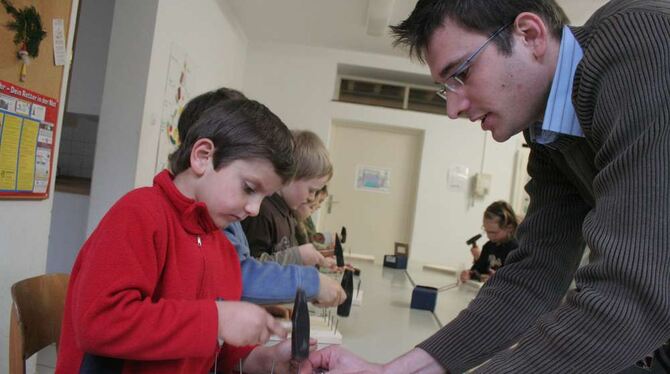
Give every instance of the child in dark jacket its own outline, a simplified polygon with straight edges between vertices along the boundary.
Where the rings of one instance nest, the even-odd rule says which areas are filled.
[[[219,362],[218,371],[228,372],[241,363],[244,372],[269,372],[272,367],[284,365],[290,358],[290,341],[272,347],[248,346],[265,343],[272,334],[284,336],[286,332],[263,308],[239,300],[242,292],[240,264],[234,248],[220,231],[230,223],[257,214],[262,200],[277,191],[293,173],[293,142],[291,134],[279,118],[258,102],[242,99],[218,104],[207,110],[192,127],[179,147],[170,157],[170,171],[165,170],[156,176],[152,187],[139,188],[122,197],[107,213],[82,247],[71,273],[62,326],[56,373],[86,372],[151,373],[207,373]]]
[[[319,137],[314,132],[303,130],[292,130],[293,136],[295,141],[294,156],[296,167],[295,173],[291,181],[285,185],[276,193],[265,200],[261,206],[259,215],[242,221],[242,226],[248,239],[252,256],[256,257],[262,260],[273,260],[284,264],[317,265],[324,267],[335,267],[335,259],[323,257],[311,243],[302,244],[298,242],[297,233],[297,219],[294,212],[302,206],[311,204],[317,192],[324,187],[333,175],[333,168],[327,149]]]
[[[488,206],[483,217],[483,227],[489,240],[483,247],[481,251],[475,242],[471,249],[474,260],[473,264],[470,270],[466,270],[462,272],[460,278],[463,282],[471,279],[479,281],[485,280],[504,264],[508,254],[519,246],[515,237],[518,221],[511,205],[504,201],[496,201]]]

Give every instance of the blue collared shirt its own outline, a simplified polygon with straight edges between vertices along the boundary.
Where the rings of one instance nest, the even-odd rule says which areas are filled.
[[[558,61],[544,115],[544,121],[530,126],[531,140],[541,144],[548,144],[553,142],[557,139],[559,134],[564,134],[581,137],[584,135],[576,115],[571,99],[574,77],[577,66],[583,56],[583,50],[568,27],[564,26],[560,45]]]

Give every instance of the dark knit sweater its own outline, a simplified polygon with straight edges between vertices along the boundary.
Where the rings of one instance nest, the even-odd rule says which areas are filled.
[[[526,187],[531,197],[528,213],[518,230],[519,248],[510,254],[505,265],[484,286],[476,299],[449,324],[419,346],[452,372],[457,373],[491,359],[476,371],[486,373],[615,373],[629,366],[670,338],[670,169],[670,1],[634,0],[613,0],[595,13],[585,25],[572,30],[584,51],[584,57],[577,67],[572,98],[585,138],[564,136],[549,147],[532,143],[528,169],[532,179]],[[585,243],[591,250],[589,265],[577,270]],[[561,302],[574,276],[577,287]]]

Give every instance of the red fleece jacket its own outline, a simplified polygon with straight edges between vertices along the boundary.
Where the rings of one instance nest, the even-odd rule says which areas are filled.
[[[207,373],[214,363],[219,347],[217,339],[218,319],[214,299],[239,300],[242,288],[239,259],[233,247],[212,221],[204,204],[189,199],[178,191],[167,170],[155,176],[153,186],[132,191],[119,200],[109,211],[82,247],[72,271],[66,301],[60,341],[56,373],[78,373],[85,354],[123,359],[122,373]],[[223,355],[224,371],[229,372],[253,347],[236,348],[224,344],[219,355]]]

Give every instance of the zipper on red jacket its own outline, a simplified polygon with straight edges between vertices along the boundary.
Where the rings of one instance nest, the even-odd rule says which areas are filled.
[[[197,292],[197,297],[199,298],[203,297],[203,290],[206,277],[207,270],[207,266],[206,255],[207,251],[203,250],[202,243],[202,239],[200,235],[196,235],[197,244],[199,248],[200,249],[201,249],[200,253],[202,262],[202,268],[203,270],[201,276],[200,285]]]

